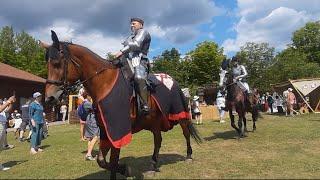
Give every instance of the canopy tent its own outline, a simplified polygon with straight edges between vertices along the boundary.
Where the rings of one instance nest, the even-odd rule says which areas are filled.
[[[273,88],[278,94],[282,95],[283,91],[287,90],[290,86],[294,91],[292,92],[294,92],[298,100],[305,102],[307,105],[311,110],[312,111],[316,113],[320,113],[320,78],[314,78],[310,79],[306,79],[290,80],[290,79],[286,82],[275,84],[270,84]]]

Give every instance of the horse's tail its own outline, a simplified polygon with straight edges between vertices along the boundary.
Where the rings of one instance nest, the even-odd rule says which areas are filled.
[[[201,136],[200,136],[198,131],[194,126],[191,120],[191,118],[186,121],[188,121],[187,123],[187,127],[189,131],[191,136],[197,143],[198,144],[202,143],[202,139]],[[189,112],[189,109],[187,100],[181,89],[179,87],[179,92],[181,99],[182,102],[184,107],[185,112]]]
[[[188,129],[192,138],[197,142],[197,144],[203,143],[202,142],[202,138],[200,136],[198,131],[191,121],[192,120],[189,120]]]

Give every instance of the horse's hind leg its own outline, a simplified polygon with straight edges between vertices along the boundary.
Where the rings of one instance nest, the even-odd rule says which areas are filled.
[[[180,125],[183,131],[183,133],[185,137],[187,145],[187,154],[186,159],[187,161],[192,160],[192,149],[190,141],[190,132],[188,127],[188,123],[191,123],[189,122],[185,120],[186,121],[180,121]]]
[[[100,165],[98,166],[104,169],[109,169],[109,164],[107,163],[105,158],[108,153],[108,152],[110,149],[110,144],[109,146],[107,140],[100,140],[99,151],[97,160],[97,164]]]
[[[247,120],[245,116],[243,118],[244,129],[244,133],[248,132],[247,127]]]
[[[159,153],[161,146],[162,140],[161,131],[159,130],[155,130],[154,132],[153,130],[154,142],[154,151],[152,156],[151,167],[151,172],[159,172],[158,163]]]

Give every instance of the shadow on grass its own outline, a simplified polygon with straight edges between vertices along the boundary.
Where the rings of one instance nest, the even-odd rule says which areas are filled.
[[[213,136],[205,137],[204,136],[204,140],[209,141],[211,141],[215,139],[222,139],[226,140],[231,139],[237,139],[238,136],[235,130],[229,130],[231,131],[220,132],[216,132],[212,133],[214,134]]]
[[[92,156],[94,156],[98,155],[99,151],[97,150],[92,150]],[[80,153],[85,154],[87,153],[87,150],[85,150]]]
[[[320,122],[320,120],[307,120],[309,121]]]
[[[120,164],[126,164],[131,167],[132,175],[133,179],[142,179],[147,178],[149,177],[144,177],[144,172],[146,172],[151,169],[149,169],[151,161],[151,156],[145,156],[141,157],[125,157],[120,159]],[[186,157],[176,154],[160,154],[159,157],[159,161],[158,166],[160,169],[162,165],[174,164],[180,161],[184,161]],[[108,179],[110,175],[110,172],[105,170],[101,170],[101,171],[90,174],[87,175],[79,178],[80,179]],[[121,175],[118,172],[117,177],[117,178],[124,179],[125,177]]]
[[[23,163],[28,161],[26,160],[23,160],[19,161],[11,161],[4,163],[3,162],[3,166],[8,167],[12,167],[16,165],[22,164]]]
[[[49,145],[44,145],[40,147],[42,148],[40,149],[45,149],[51,146]]]

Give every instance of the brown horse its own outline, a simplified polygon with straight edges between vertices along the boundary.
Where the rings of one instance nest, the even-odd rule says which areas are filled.
[[[226,106],[229,112],[229,114],[231,121],[231,126],[237,131],[239,139],[245,136],[245,132],[247,132],[246,121],[246,112],[251,112],[252,114],[253,126],[253,133],[256,129],[256,123],[258,116],[258,109],[256,104],[257,100],[253,97],[247,98],[245,94],[242,89],[238,86],[236,82],[233,81],[233,77],[230,75],[228,76],[226,88],[227,92],[226,102]],[[238,128],[235,124],[234,116],[232,112],[233,110],[234,109],[235,109],[239,117],[238,124]]]
[[[80,80],[89,93],[93,100],[94,104],[97,104],[111,89],[115,81],[116,75],[120,68],[116,66],[95,54],[87,48],[77,45],[63,42],[59,42],[58,38],[54,31],[51,31],[53,44],[49,45],[42,43],[43,47],[47,48],[47,58],[48,78],[46,88],[46,102],[59,98],[59,97],[63,91],[67,91]],[[149,105],[151,109],[149,114],[139,119],[139,124],[141,128],[151,131],[154,137],[154,150],[150,167],[152,172],[158,172],[157,163],[162,140],[161,131],[161,121],[160,117],[162,117],[161,111],[154,100],[150,98]],[[115,179],[117,172],[123,175],[130,176],[130,169],[125,165],[118,165],[120,150],[120,148],[116,148],[109,142],[105,140],[100,140],[99,154],[97,160],[98,165],[102,168],[107,169],[111,171],[110,178]],[[192,160],[192,150],[190,142],[190,134],[198,143],[202,141],[196,129],[192,124],[190,119],[178,120],[187,144],[187,160]],[[105,157],[111,148],[110,162],[107,164]],[[98,118],[98,123],[102,125],[101,118]],[[132,119],[132,124],[135,124],[136,120]],[[119,113],[123,113],[119,108]],[[102,127],[100,131],[105,131]]]

